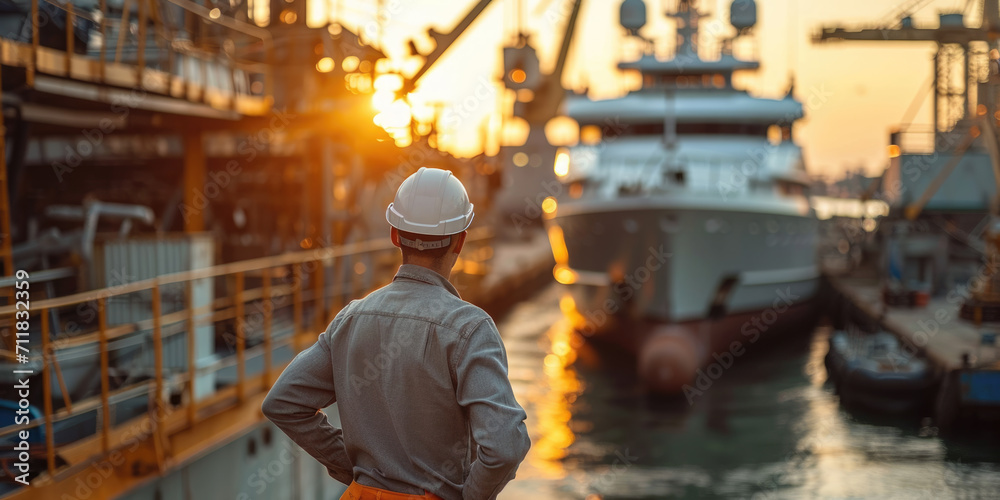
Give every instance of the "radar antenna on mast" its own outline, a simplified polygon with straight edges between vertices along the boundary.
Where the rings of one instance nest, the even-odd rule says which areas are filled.
[[[755,0],[734,0],[730,7],[730,24],[737,29],[738,35],[746,34],[757,24],[757,8]]]
[[[622,27],[626,29],[628,36],[640,37],[639,30],[646,25],[647,17],[646,6],[643,0],[624,0],[620,7],[620,23]]]

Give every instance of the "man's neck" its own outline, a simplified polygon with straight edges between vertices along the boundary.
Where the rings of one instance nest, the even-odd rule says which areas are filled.
[[[405,264],[414,265],[426,268],[439,274],[446,279],[450,280],[451,270],[453,266],[448,266],[446,270],[443,266],[430,264],[429,262],[426,262],[419,259],[411,259],[403,263]]]

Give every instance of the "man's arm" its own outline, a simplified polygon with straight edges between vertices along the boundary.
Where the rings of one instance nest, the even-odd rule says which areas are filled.
[[[329,337],[334,330],[332,323],[330,328],[320,335],[316,343],[296,356],[280,376],[267,395],[262,405],[263,414],[297,444],[327,468],[331,477],[348,485],[353,479],[352,465],[347,455],[343,439],[342,430],[331,425],[326,415],[321,410],[336,402],[329,342]]]
[[[486,319],[479,323],[465,341],[465,347],[458,348],[456,368],[457,402],[468,411],[473,438],[478,448],[477,459],[473,462],[463,488],[463,498],[474,500],[493,499],[514,476],[515,471],[527,452],[530,445],[524,422],[526,414],[514,398],[508,377],[506,355],[499,333],[491,319]]]

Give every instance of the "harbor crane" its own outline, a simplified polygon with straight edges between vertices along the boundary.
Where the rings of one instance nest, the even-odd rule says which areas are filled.
[[[1000,120],[1000,15],[1000,0],[969,1],[965,8],[977,7],[982,21],[979,27],[966,26],[963,12],[944,12],[939,15],[940,25],[936,28],[915,26],[910,14],[927,2],[923,0],[911,0],[894,11],[889,20],[874,28],[824,27],[818,37],[819,41],[838,40],[936,42],[937,48],[934,58],[934,122],[935,148],[940,151],[948,144],[955,145],[949,152],[950,157],[916,199],[904,207],[903,216],[910,221],[915,220],[953,172],[969,150],[978,145],[987,150],[997,188],[996,193],[1000,194],[1000,136],[997,131]],[[991,270],[984,283],[962,306],[961,316],[976,323],[1000,321],[1000,276],[994,264],[1000,261],[1000,199],[995,195],[988,210],[992,221],[988,224],[982,248]],[[954,77],[961,74],[961,80],[956,82]]]

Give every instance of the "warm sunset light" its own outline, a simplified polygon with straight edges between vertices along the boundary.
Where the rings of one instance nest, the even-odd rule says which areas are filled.
[[[601,139],[602,135],[600,127],[596,125],[586,125],[580,129],[580,142],[586,145],[596,145]]]
[[[342,69],[346,72],[352,72],[358,69],[360,62],[358,57],[352,55],[344,58],[342,62]]]
[[[332,71],[336,66],[335,62],[332,58],[328,57],[323,57],[317,62],[316,67],[317,71],[323,73],[327,73]]]
[[[579,140],[580,128],[576,121],[571,118],[564,116],[560,116],[551,119],[546,123],[544,129],[545,135],[549,143],[554,146],[574,146]]]
[[[547,233],[550,245],[557,267],[560,265],[565,265],[568,261],[568,251],[562,229],[556,225],[552,225],[548,227]]]
[[[385,106],[384,110],[374,117],[375,124],[387,129],[395,129],[408,127],[411,119],[411,114],[410,107],[403,99],[398,99]]]
[[[529,161],[529,157],[528,154],[519,151],[513,155],[513,162],[516,167],[523,167],[527,165]]]
[[[760,8],[755,50],[764,55],[765,63],[757,75],[736,75],[749,83],[754,94],[773,98],[783,96],[794,76],[794,91],[800,99],[810,100],[809,119],[795,127],[796,142],[803,143],[808,171],[838,176],[846,164],[862,164],[868,173],[878,172],[885,166],[884,130],[897,124],[909,105],[922,92],[926,95],[916,108],[915,123],[931,122],[930,100],[922,86],[923,76],[900,80],[898,74],[929,75],[931,44],[874,44],[869,49],[848,43],[816,44],[811,41],[817,27],[844,19],[844,12],[893,11],[895,0],[846,0],[840,3],[793,3],[789,0],[778,0]],[[503,25],[504,11],[493,6],[483,11],[484,22],[473,24],[442,61],[426,75],[426,100],[444,102],[462,109],[462,113],[445,125],[456,139],[449,143],[467,157],[480,152],[479,126],[499,110],[480,101],[466,110],[460,99],[482,91],[481,77],[490,80],[499,64],[499,52],[483,51],[480,47],[500,43],[500,31],[487,27]],[[617,23],[619,2],[587,4],[581,12],[579,36],[575,37],[568,57],[565,81],[568,88],[589,90],[590,95],[600,98],[619,97],[625,89],[634,87],[635,81],[614,69],[620,51],[604,41],[622,38]],[[421,41],[426,25],[444,26],[461,16],[454,6],[431,8],[414,3],[393,8],[380,33],[374,21],[377,8],[340,9],[341,23],[352,29],[362,27],[382,36],[389,56],[396,61],[412,61],[405,46],[410,39]],[[558,36],[547,32],[534,44],[542,61],[550,61],[558,49]],[[701,22],[716,25],[728,16],[728,2],[702,2],[710,14]],[[665,33],[673,29],[676,22],[651,13],[644,34]],[[566,15],[553,4],[535,6],[532,2],[528,10],[560,21],[548,29],[557,28]],[[937,23],[935,6],[947,6],[943,0],[913,14],[916,23]],[[852,149],[844,149],[837,138],[842,130],[859,130]],[[319,16],[336,14],[337,8],[309,4]],[[509,69],[511,81],[527,81],[527,75],[522,68]],[[594,142],[594,128],[580,130],[580,142]],[[896,81],[892,92],[882,92],[874,82]],[[721,75],[710,75],[710,86],[723,84]],[[341,64],[351,72],[350,55]],[[626,43],[621,51],[635,50]],[[869,75],[864,79],[856,79],[855,74]]]
[[[553,270],[553,275],[557,282],[566,285],[572,284],[576,282],[577,278],[577,273],[571,269],[562,266],[558,266]]]
[[[401,89],[403,85],[403,79],[399,74],[391,73],[378,75],[373,84],[373,88],[377,91],[384,91],[395,92]]]
[[[564,177],[569,174],[570,162],[569,152],[564,148],[560,148],[557,152],[554,164],[554,173],[559,177]]]
[[[556,212],[557,207],[557,203],[556,199],[550,196],[544,199],[542,205],[542,209],[545,214],[550,215]]]
[[[395,92],[385,90],[381,90],[375,92],[372,96],[372,104],[374,109],[379,112],[383,111],[396,100],[396,96]]]
[[[514,117],[509,117],[504,120],[501,132],[501,143],[506,146],[513,146],[515,147],[524,145],[528,137],[530,130],[530,126],[524,118]]]

